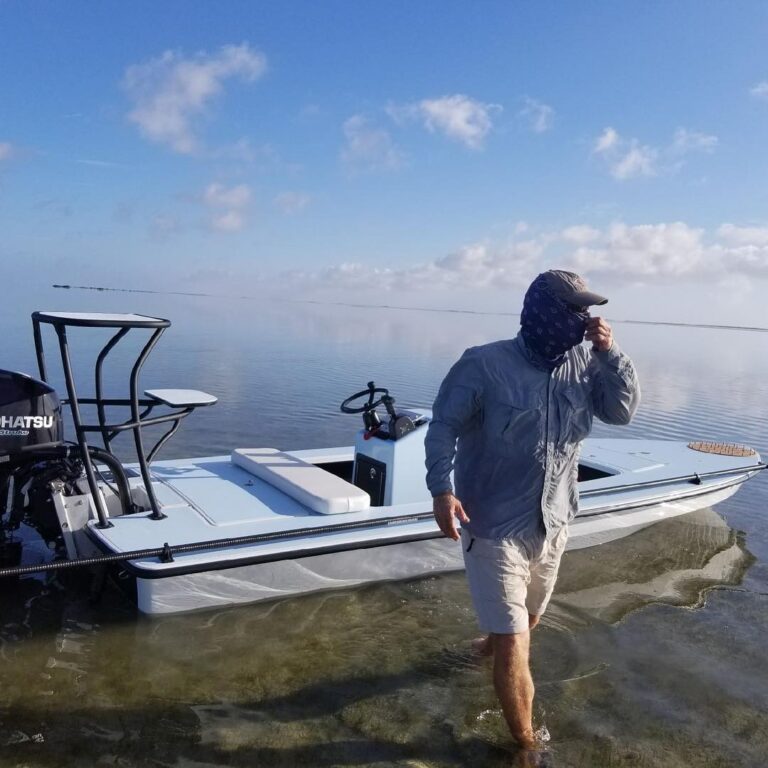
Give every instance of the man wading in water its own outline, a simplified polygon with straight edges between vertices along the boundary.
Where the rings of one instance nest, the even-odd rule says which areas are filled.
[[[433,497],[435,518],[444,535],[461,542],[471,596],[481,630],[488,635],[473,642],[476,652],[493,656],[493,682],[512,736],[525,748],[535,747],[532,714],[534,688],[529,666],[529,631],[536,626],[550,599],[568,534],[568,522],[575,516],[578,504],[577,475],[580,444],[591,430],[593,415],[610,424],[628,424],[638,406],[640,395],[634,366],[613,340],[611,328],[601,317],[590,317],[588,306],[605,304],[608,300],[590,291],[578,274],[552,269],[536,277],[525,295],[520,332],[515,338],[468,349],[448,373],[438,392],[426,440],[427,485]],[[592,342],[591,350],[581,345],[583,339]],[[455,493],[449,476],[454,469]]]

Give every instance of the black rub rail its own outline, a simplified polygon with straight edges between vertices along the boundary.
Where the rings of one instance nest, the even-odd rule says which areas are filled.
[[[162,547],[145,549],[92,557],[0,569],[0,577],[29,575],[33,573],[54,572],[74,568],[101,565],[157,557],[163,562],[172,562],[175,554],[188,553],[241,545],[270,542],[309,536],[315,536],[408,523],[421,522],[434,519],[432,511],[404,516],[395,516],[370,520],[354,521],[323,526],[310,527],[274,532],[177,545],[166,544]]]

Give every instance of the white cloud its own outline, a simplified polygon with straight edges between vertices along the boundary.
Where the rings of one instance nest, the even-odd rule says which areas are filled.
[[[210,220],[210,224],[213,229],[223,232],[233,232],[240,231],[245,225],[245,218],[242,211],[234,210],[230,210],[219,214],[214,214]]]
[[[472,149],[480,149],[492,127],[491,113],[501,109],[500,105],[486,104],[463,95],[458,94],[420,101],[420,109],[426,128],[431,131],[438,131]]]
[[[730,223],[724,223],[718,228],[717,232],[718,236],[727,242],[739,245],[745,245],[768,246],[768,226],[756,226],[742,227],[734,225]]]
[[[719,139],[715,136],[678,127],[670,144],[659,148],[644,144],[635,138],[623,138],[613,127],[606,127],[593,143],[593,154],[600,156],[606,164],[610,174],[619,181],[642,177],[651,177],[664,173],[674,173],[682,167],[684,156],[693,152],[712,153],[717,146]]]
[[[485,242],[468,245],[451,254],[436,259],[434,263],[436,277],[442,281],[475,288],[490,286],[498,288],[526,284],[531,271],[535,266],[545,247],[541,241],[529,239],[498,244]]]
[[[711,255],[705,247],[703,240],[704,230],[692,228],[681,222],[630,226],[623,223],[611,224],[606,231],[601,233],[599,242],[589,247],[581,246],[573,254],[574,267],[583,272],[615,273],[636,278],[650,278],[682,275],[698,270],[711,270]]]
[[[357,114],[346,120],[342,127],[345,139],[345,143],[341,152],[341,159],[352,172],[361,171],[392,170],[400,167],[403,163],[404,159],[400,150],[396,147],[387,131],[374,125],[363,115]]]
[[[617,179],[622,180],[644,176],[648,177],[657,175],[657,161],[658,153],[655,149],[639,144],[633,139],[629,146],[611,165],[610,173]]]
[[[219,182],[213,182],[207,186],[202,195],[202,202],[210,211],[209,225],[215,230],[225,232],[232,232],[242,230],[246,223],[246,214],[252,200],[252,192],[248,185],[242,184],[227,188]]]
[[[228,44],[214,54],[201,53],[187,59],[177,52],[167,51],[155,59],[128,67],[124,77],[123,84],[134,104],[128,118],[136,124],[143,135],[152,141],[170,146],[176,153],[189,154],[200,150],[200,143],[193,126],[194,118],[206,112],[213,98],[222,91],[224,81],[236,76],[246,81],[253,81],[262,75],[266,68],[266,56],[244,44],[237,46]]]
[[[14,148],[12,144],[8,142],[0,142],[0,162],[9,159],[13,156],[14,152]]]
[[[316,273],[295,273],[291,276],[294,282],[305,285],[332,287],[336,289],[370,288],[371,284],[384,291],[408,291],[416,287],[421,291],[427,286],[431,289],[468,289],[501,288],[526,285],[535,269],[543,248],[540,242],[529,240],[500,244],[481,242],[466,245],[451,253],[426,263],[398,269],[379,268],[357,263],[347,263],[331,267]]]
[[[428,262],[394,269],[381,269],[362,264],[346,263],[313,273],[293,274],[293,281],[306,286],[339,289],[375,286],[381,291],[436,290],[479,290],[524,287],[540,272],[555,267],[570,269],[608,284],[630,281],[661,284],[682,280],[726,284],[740,277],[768,279],[768,228],[740,227],[726,223],[712,233],[680,221],[638,225],[616,222],[601,229],[582,224],[565,228],[558,232],[526,233],[526,240],[514,234],[508,242],[482,241],[470,244]]]
[[[207,205],[217,207],[240,208],[247,206],[251,199],[251,190],[247,185],[243,184],[228,188],[217,182],[213,182],[207,186],[203,196],[204,201]]]
[[[503,110],[500,105],[484,103],[461,94],[455,94],[404,105],[389,105],[386,112],[397,122],[415,119],[421,121],[427,130],[444,134],[448,138],[459,142],[471,149],[477,150],[482,148],[487,137],[493,127],[492,114]]]
[[[289,215],[299,213],[310,203],[311,199],[308,195],[298,192],[285,192],[279,194],[275,197],[274,201],[278,208],[284,213]]]
[[[587,225],[573,225],[562,230],[560,234],[561,238],[567,242],[582,245],[597,240],[601,234],[600,230]]]
[[[257,161],[274,162],[277,158],[277,152],[269,145],[254,146],[248,138],[242,138],[230,144],[221,146],[205,154],[213,160],[228,160],[246,163],[252,163]]]
[[[615,129],[609,126],[605,128],[603,132],[595,141],[593,147],[593,153],[601,156],[607,162],[610,174],[616,179],[623,180],[644,176],[654,176],[657,172],[656,164],[658,153],[652,147],[641,145],[637,139],[623,139]]]
[[[529,226],[526,221],[520,220],[515,223],[512,230],[515,235],[523,234],[529,230]]]
[[[750,94],[754,97],[761,100],[768,100],[768,80],[764,80],[754,85],[750,90]]]
[[[764,278],[768,277],[768,244],[747,243],[739,246],[726,247],[718,245],[713,247],[730,279],[745,276]]]
[[[554,118],[554,109],[547,105],[536,100],[526,97],[524,108],[520,111],[519,115],[527,120],[531,130],[536,133],[543,133],[549,130],[552,126]]]
[[[718,137],[716,136],[688,130],[684,128],[678,128],[675,133],[671,149],[674,152],[682,154],[697,151],[707,153],[713,152],[718,143]]]
[[[611,127],[606,127],[602,133],[595,142],[593,151],[596,153],[605,153],[615,148],[619,142],[619,136],[615,129]]]
[[[768,228],[752,227],[738,227],[725,223],[711,234],[682,222],[632,226],[617,222],[601,233],[600,241],[591,247],[579,247],[572,255],[572,267],[587,274],[601,274],[607,279],[614,275],[616,279],[634,279],[642,281],[668,282],[677,279],[716,281],[723,284],[745,277],[768,279]]]

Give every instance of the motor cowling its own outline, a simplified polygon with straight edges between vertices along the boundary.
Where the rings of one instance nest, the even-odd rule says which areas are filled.
[[[71,480],[79,476],[82,468],[78,460],[51,456],[51,451],[63,446],[63,431],[62,408],[58,395],[50,385],[22,373],[0,370],[0,562],[10,563],[20,556],[20,541],[8,537],[24,522],[36,529],[47,542],[55,540],[62,534],[51,496],[51,483],[55,480]]]
[[[21,373],[0,370],[0,462],[19,455],[31,452],[42,446],[60,445],[63,440],[63,425],[60,399],[54,389],[48,384]]]

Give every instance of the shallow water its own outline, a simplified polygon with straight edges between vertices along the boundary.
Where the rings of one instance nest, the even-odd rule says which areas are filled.
[[[462,573],[434,578],[161,619],[146,619],[113,587],[92,605],[86,577],[25,580],[0,592],[0,766],[137,765],[504,766],[516,764],[485,664],[472,661],[466,649],[476,630]],[[768,628],[768,535],[764,521],[768,482],[759,476],[719,508],[671,520],[599,548],[566,553],[552,606],[532,638],[537,723],[550,731],[549,765],[565,766],[764,766],[768,752],[768,664],[764,652]],[[514,317],[304,305],[282,306],[247,300],[67,292],[34,297],[34,305],[0,309],[6,341],[1,367],[34,371],[29,311],[46,308],[157,313],[174,321],[146,368],[145,386],[194,386],[219,395],[220,404],[192,416],[162,454],[167,457],[225,452],[235,446],[269,445],[284,448],[350,444],[357,420],[338,413],[338,402],[371,379],[389,388],[402,404],[428,406],[447,367],[465,347],[514,333]],[[596,434],[745,441],[767,455],[768,333],[642,326],[615,323],[616,336],[636,362],[643,386],[643,405],[630,428],[597,427]],[[97,346],[92,336],[84,334],[74,348],[81,363]],[[116,370],[109,378],[116,394],[124,371]]]

